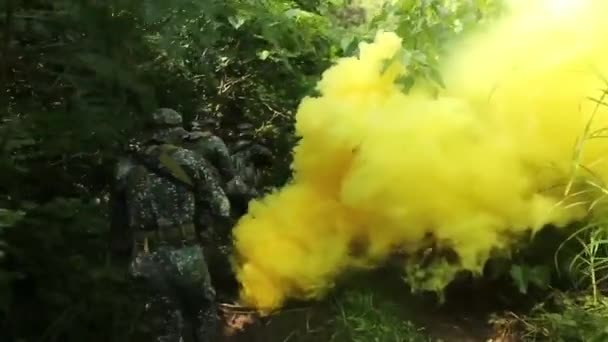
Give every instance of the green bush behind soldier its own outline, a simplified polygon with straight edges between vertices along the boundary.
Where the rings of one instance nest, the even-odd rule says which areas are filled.
[[[118,163],[112,198],[111,250],[114,256],[129,258],[131,275],[144,281],[150,290],[150,299],[147,303],[145,313],[149,331],[155,341],[162,342],[214,341],[218,330],[216,297],[202,245],[208,243],[210,224],[220,222],[221,229],[229,230],[228,226],[232,223],[230,202],[225,190],[224,182],[240,184],[234,173],[227,151],[217,139],[189,133],[182,128],[182,115],[170,109],[158,109],[153,115],[150,138],[130,149],[130,154]]]

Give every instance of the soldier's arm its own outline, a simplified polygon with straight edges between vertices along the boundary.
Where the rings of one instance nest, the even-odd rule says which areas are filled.
[[[246,149],[239,151],[233,155],[234,160],[233,163],[236,172],[241,180],[246,180],[246,188],[240,187],[233,187],[231,193],[247,196],[251,198],[258,196],[259,194],[256,188],[259,180],[258,169],[270,164],[272,160],[272,152],[267,148],[258,144],[254,144]]]
[[[208,205],[213,216],[220,217],[230,217],[230,203],[224,189],[222,181],[214,169],[213,166],[207,163],[200,163],[202,164],[197,171],[196,183],[197,193],[202,195],[205,197],[205,201]]]
[[[251,158],[257,158],[266,160],[270,160],[272,157],[272,153],[270,149],[264,146],[257,144],[252,145],[248,150],[250,159]]]
[[[222,177],[225,181],[229,181],[233,179],[236,175],[235,169],[230,156],[230,152],[228,148],[222,139],[214,135],[208,137],[206,143],[208,146],[208,148],[212,155],[212,160],[221,173]]]
[[[231,204],[224,190],[222,181],[215,167],[204,157],[193,153],[189,153],[189,157],[184,159],[183,167],[193,181],[195,201],[195,224],[198,231],[202,236],[206,235],[207,231],[209,225],[219,223],[223,226],[231,225]]]

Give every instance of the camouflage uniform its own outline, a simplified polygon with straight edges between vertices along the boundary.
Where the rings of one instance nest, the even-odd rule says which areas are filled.
[[[231,201],[238,201],[242,198],[247,198],[251,197],[253,190],[245,179],[246,175],[240,174],[243,170],[235,168],[234,159],[229,149],[222,139],[212,133],[211,129],[217,128],[217,123],[212,119],[208,119],[203,122],[203,126],[193,125],[193,132],[189,133],[186,139],[186,146],[200,154],[217,166],[225,186],[226,192]],[[233,212],[233,217],[239,217],[239,214]]]
[[[129,157],[119,161],[113,199],[112,246],[116,255],[124,255],[130,250],[130,271],[136,278],[144,280],[151,291],[151,297],[146,306],[147,321],[153,329],[154,342],[213,341],[217,329],[216,298],[201,245],[205,226],[214,219],[228,219],[230,214],[230,204],[221,185],[219,174],[210,162],[195,151],[174,145],[182,141],[187,132],[181,128],[181,116],[173,110],[162,109],[153,114],[157,130],[150,141],[133,151]]]
[[[242,124],[238,126],[239,133],[238,140],[233,146],[231,158],[236,172],[239,174],[247,189],[249,189],[248,196],[243,203],[234,201],[233,206],[235,210],[246,211],[247,207],[247,202],[252,198],[260,196],[263,189],[261,184],[263,175],[264,167],[270,165],[272,153],[269,149],[255,141],[254,127],[250,124]]]
[[[192,131],[186,137],[184,146],[203,156],[217,166],[218,172],[223,182],[226,195],[229,199],[233,209],[233,203],[239,203],[251,197],[252,190],[247,185],[235,168],[228,148],[222,139],[211,132],[218,127],[216,120],[211,119],[203,120],[203,125],[193,124]],[[215,221],[213,228],[209,230],[208,241],[212,241],[207,256],[211,271],[211,275],[215,286],[224,290],[219,294],[230,298],[238,293],[238,286],[229,261],[232,254],[232,238],[231,229],[234,222],[242,213],[238,211],[232,210],[230,220],[221,222]]]

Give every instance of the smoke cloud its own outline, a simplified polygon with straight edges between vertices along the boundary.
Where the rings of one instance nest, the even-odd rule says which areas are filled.
[[[321,298],[344,271],[359,267],[374,267],[395,253],[414,254],[427,247],[429,240],[456,253],[446,268],[436,274],[436,288],[446,285],[458,269],[479,272],[494,250],[508,250],[523,233],[551,224],[560,227],[585,217],[594,198],[593,187],[608,176],[607,145],[600,137],[608,122],[606,109],[597,103],[602,100],[608,66],[608,23],[605,19],[606,1],[553,1],[513,1],[508,16],[454,44],[440,71],[447,87],[436,94],[421,82],[406,95],[397,81],[409,69],[397,59],[385,65],[400,50],[402,39],[393,33],[380,31],[373,43],[362,43],[359,56],[342,59],[324,73],[318,86],[321,96],[303,98],[296,115],[296,132],[302,138],[294,150],[293,179],[288,185],[250,204],[249,211],[235,227],[236,271],[242,286],[242,301],[264,312],[279,308],[288,300]],[[563,196],[575,171],[596,183],[573,182],[569,196]]]

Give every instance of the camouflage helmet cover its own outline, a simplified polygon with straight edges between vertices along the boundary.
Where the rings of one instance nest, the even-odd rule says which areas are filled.
[[[200,131],[214,130],[218,129],[220,125],[220,122],[218,118],[214,117],[206,117],[193,122],[193,130],[202,130]]]
[[[235,152],[243,150],[246,148],[250,147],[254,143],[250,140],[246,140],[240,139],[242,140],[238,140],[232,147],[232,148],[234,151]]]
[[[152,124],[159,126],[178,126],[182,125],[183,120],[181,114],[176,111],[172,109],[166,108],[160,108],[152,113]]]

